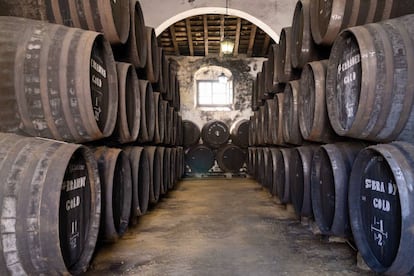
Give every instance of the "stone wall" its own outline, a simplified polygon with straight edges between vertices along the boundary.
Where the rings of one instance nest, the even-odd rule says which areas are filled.
[[[215,119],[224,121],[230,127],[236,121],[243,119],[248,119],[251,115],[251,101],[252,83],[256,77],[257,72],[261,70],[264,58],[245,58],[241,59],[233,58],[194,57],[172,56],[169,60],[174,63],[177,69],[177,76],[180,83],[181,111],[182,118],[186,120],[190,120],[194,122],[201,128],[207,121]],[[196,87],[194,79],[194,73],[203,66],[208,66],[211,65],[221,66],[230,70],[233,76],[233,104],[231,110],[227,111],[221,110],[206,110],[196,106]]]

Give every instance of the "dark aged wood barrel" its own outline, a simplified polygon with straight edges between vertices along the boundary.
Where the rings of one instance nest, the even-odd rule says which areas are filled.
[[[283,130],[283,110],[284,94],[282,93],[277,93],[274,99],[278,107],[277,106],[278,109],[277,110],[278,112],[273,119],[274,120],[277,122],[278,126],[277,125],[276,136],[276,144],[279,145],[284,145],[286,144],[284,139]]]
[[[114,54],[118,60],[127,62],[133,64],[137,68],[145,68],[147,61],[147,32],[143,14],[139,0],[130,0],[130,14],[128,18],[130,18],[130,28],[128,38],[125,44],[116,46],[113,47]]]
[[[183,128],[183,146],[188,147],[199,143],[200,135],[200,128],[193,122],[189,120],[183,120],[182,124]]]
[[[414,31],[411,27],[414,23],[414,14],[382,22],[351,28],[341,33],[335,42],[329,61],[326,81],[327,103],[329,117],[334,130],[340,135],[379,142],[381,141],[388,142],[394,140],[413,141],[414,133],[414,113],[412,108],[414,96],[414,78],[410,77],[414,74],[414,50],[413,43]]]
[[[213,151],[208,147],[204,145],[195,145],[195,146],[188,148],[185,153],[185,159],[186,163],[191,170],[191,172],[200,173],[205,173],[209,171],[211,169],[214,164],[215,156]]]
[[[265,172],[265,147],[259,147],[257,148],[256,161],[256,167],[255,171],[256,179],[262,186],[263,184],[263,183]]]
[[[94,149],[94,155],[97,162],[101,181],[102,199],[102,214],[100,235],[102,239],[109,242],[113,242],[124,235],[128,227],[131,209],[132,193],[132,179],[130,163],[126,154],[120,149],[104,147],[98,147]]]
[[[147,212],[149,201],[150,179],[150,170],[149,157],[147,151],[145,151],[143,147],[138,147],[133,146],[129,147],[125,147],[124,151],[128,157],[130,162],[132,179],[132,196],[131,217],[130,221],[133,225],[137,223],[137,217],[143,215]]]
[[[292,167],[292,159],[291,157],[294,149],[290,148],[279,148],[280,152],[282,156],[281,162],[278,162],[276,169],[277,173],[274,180],[276,187],[276,192],[278,196],[281,203],[283,204],[287,204],[291,203],[291,183],[290,178]]]
[[[144,148],[146,152],[147,152],[149,157],[150,177],[150,195],[149,199],[151,204],[155,204],[158,202],[160,194],[161,184],[160,170],[162,170],[163,161],[157,153],[157,147],[153,146],[145,146]]]
[[[171,126],[172,122],[172,120],[170,112],[171,109],[169,104],[168,101],[163,100],[163,104],[165,105],[166,113],[166,121],[165,125],[164,144],[169,145],[171,144],[172,134]]]
[[[311,168],[312,160],[314,152],[317,148],[313,146],[304,146],[295,148],[292,152],[290,163],[290,173],[289,180],[290,178],[291,197],[293,206],[296,214],[300,217],[305,217],[312,218],[313,216],[312,206],[311,189]]]
[[[182,116],[176,111],[177,117],[177,127],[176,125],[177,131],[176,146],[182,146],[183,144],[183,122]]]
[[[133,142],[137,139],[140,127],[141,111],[141,105],[139,85],[138,79],[136,75],[135,69],[131,64],[127,63],[117,62],[118,84],[118,108],[117,123],[115,128],[114,135],[120,143],[124,143]]]
[[[266,89],[271,92],[268,93],[282,93],[284,89],[284,83],[279,82],[278,77],[278,67],[277,69],[278,64],[277,61],[279,48],[279,44],[273,44],[269,47],[268,58],[268,73],[270,74],[268,78],[267,86],[268,86]]]
[[[257,96],[258,106],[259,108],[262,104],[262,103],[264,96],[264,89],[263,78],[263,74],[262,72],[258,72],[257,75],[256,82],[257,92]]]
[[[99,229],[101,198],[101,192],[97,164],[91,152],[84,146],[64,143],[38,138],[30,138],[9,134],[0,133],[0,176],[2,180],[0,187],[0,208],[2,212],[1,219],[0,236],[2,240],[0,248],[0,275],[17,275],[38,274],[48,275],[79,274],[85,272],[94,251]]]
[[[177,113],[173,107],[171,105],[170,107],[170,111],[171,129],[171,145],[174,146],[176,145],[177,141],[177,125],[178,117]]]
[[[53,23],[62,24],[71,27],[75,27],[103,33],[106,39],[112,44],[116,44],[125,43],[128,37],[130,26],[129,14],[130,12],[129,1],[125,0],[111,1],[91,1],[87,0],[77,1],[39,1],[25,0],[19,1],[3,0],[0,4],[0,16],[15,16],[47,21]]]
[[[249,135],[249,120],[245,119],[241,119],[233,123],[233,124],[230,129],[230,137],[232,141],[232,143],[242,148],[247,148],[249,143],[248,141]]]
[[[259,144],[265,146],[267,143],[268,145],[268,133],[269,131],[268,126],[269,120],[268,122],[267,109],[266,104],[259,108],[259,120],[260,124],[259,131]]]
[[[162,146],[157,146],[157,153],[161,159],[161,162],[162,170],[160,174],[161,179],[160,184],[160,196],[166,195],[168,191],[168,187],[166,190],[166,185],[168,185],[169,169],[170,171],[169,167],[172,165],[167,163],[165,163],[166,155],[166,148]],[[167,169],[166,167],[167,165]]]
[[[183,147],[177,146],[176,149],[176,178],[177,180],[181,180],[183,175],[184,161],[184,151]]]
[[[361,143],[339,143],[333,144],[322,145],[314,154],[312,162],[311,177],[311,188],[312,206],[315,220],[322,234],[347,238],[350,238],[352,234],[349,220],[348,203],[348,196],[349,178],[354,160],[359,152],[365,146]]]
[[[139,80],[140,91],[141,107],[141,116],[140,129],[138,137],[138,142],[144,143],[152,141],[154,137],[155,127],[155,109],[153,92],[152,87],[147,80]]]
[[[165,195],[168,193],[171,180],[171,162],[171,152],[170,148],[165,147],[164,153],[163,166],[163,179],[162,183],[163,187],[161,189],[161,194],[163,190]]]
[[[260,171],[262,173],[261,180],[261,185],[269,191],[272,189],[273,178],[272,169],[272,158],[271,154],[270,149],[269,147],[263,147],[262,150],[262,167]]]
[[[157,38],[156,37],[154,28],[150,27],[146,27],[147,37],[147,60],[145,68],[145,75],[147,80],[152,83],[157,83],[159,79],[160,71],[160,66],[159,68],[160,60]]]
[[[359,153],[354,163],[350,177],[349,200],[349,208],[352,230],[356,244],[364,260],[371,269],[378,273],[384,273],[388,275],[406,275],[413,270],[414,265],[412,258],[414,251],[414,234],[412,230],[414,226],[414,194],[413,187],[414,149],[413,145],[403,142],[396,142],[389,144],[382,144],[366,148]]]
[[[1,120],[0,127],[1,132],[13,132],[22,131],[32,136],[38,136],[71,142],[83,142],[95,140],[111,135],[115,126],[118,101],[117,79],[115,63],[108,43],[103,36],[97,33],[33,20],[9,17],[0,17],[0,67],[3,68],[0,73],[0,88],[1,92],[0,111]]]
[[[276,58],[276,73],[278,82],[285,83],[289,82],[291,80],[298,79],[299,76],[297,70],[293,69],[291,59],[291,52],[293,46],[291,42],[291,38],[292,34],[291,27],[282,28],[280,35],[279,45]]]
[[[252,176],[254,176],[255,158],[256,152],[256,148],[254,147],[250,147],[248,148],[247,163],[247,173]]]
[[[218,120],[213,120],[208,122],[203,126],[201,131],[201,135],[203,142],[204,143],[213,148],[217,148],[224,144],[226,144],[229,139],[230,134],[229,131],[227,124],[222,121]]]
[[[159,197],[162,197],[160,196],[166,193],[166,192],[164,189],[165,173],[164,166],[164,162],[165,148],[160,146],[157,146],[156,149],[155,154],[159,161],[158,162],[158,167],[156,171],[153,172],[157,175],[152,176],[154,177],[154,181],[159,181]],[[170,164],[167,166],[171,166],[173,164]]]
[[[249,134],[249,142],[250,146],[256,146],[257,144],[257,136],[256,129],[257,131],[256,113],[258,111],[253,111],[253,115],[250,117]]]
[[[310,21],[310,8],[311,2],[316,0],[300,0],[302,1],[297,1],[294,12],[292,24],[292,48],[291,55],[292,67],[297,68],[303,68],[308,62],[320,59],[320,55],[312,37]]]
[[[267,126],[266,124],[267,132],[267,143],[270,145],[274,145],[278,143],[278,120],[275,119],[278,118],[279,111],[279,107],[277,102],[275,99],[276,97],[273,99],[266,100],[265,106],[266,108],[266,115],[265,117],[267,121]]]
[[[153,139],[153,143],[158,144],[162,144],[164,140],[165,130],[166,117],[166,113],[165,106],[162,101],[163,101],[159,92],[153,92],[154,103],[155,119],[154,135]]]
[[[303,145],[303,139],[300,131],[298,114],[299,110],[298,103],[298,98],[300,93],[300,85],[299,81],[291,81],[286,84],[284,93],[283,106],[283,138],[286,143],[297,145]]]
[[[270,158],[267,168],[266,166],[267,172],[266,174],[268,178],[269,176],[269,192],[270,192],[272,196],[277,196],[277,181],[280,181],[280,179],[282,172],[277,169],[280,168],[280,162],[284,162],[282,160],[282,156],[280,150],[277,148],[272,148],[274,147],[270,148],[269,149],[269,160]]]
[[[169,184],[170,184],[169,188],[170,190],[174,189],[177,182],[177,178],[175,166],[176,166],[177,162],[176,163],[177,157],[177,151],[175,147],[173,147],[169,150],[171,150],[170,158],[171,160],[171,164],[175,164],[171,166],[170,175],[171,182],[170,180]]]
[[[328,61],[326,60],[321,61],[316,61],[306,64],[303,69],[300,81],[300,90],[298,104],[300,129],[303,139],[311,141],[329,143],[335,141],[336,135],[331,126],[327,111],[325,96],[325,84],[326,72]]]
[[[220,168],[223,172],[230,173],[238,173],[243,166],[246,160],[246,153],[244,150],[237,146],[233,144],[228,144],[217,150],[216,157],[217,163]]]
[[[368,1],[349,1],[329,0],[327,1],[311,1],[310,14],[311,12],[311,27],[313,37],[316,43],[326,45],[332,45],[340,31],[346,28],[380,21],[409,14],[414,12],[414,6],[411,0]]]

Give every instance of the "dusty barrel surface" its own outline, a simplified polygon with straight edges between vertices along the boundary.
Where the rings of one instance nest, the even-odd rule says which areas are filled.
[[[326,45],[331,45],[341,30],[358,25],[364,25],[369,23],[382,21],[387,19],[401,16],[412,13],[414,12],[414,6],[410,0],[369,1],[351,1],[329,0],[327,1],[312,1],[310,6],[311,28],[313,37],[316,43]]]
[[[291,56],[292,66],[295,68],[303,68],[308,62],[313,61],[319,59],[320,55],[316,46],[313,40],[311,30],[310,11],[310,7],[312,0],[300,0],[302,1],[297,1],[294,12],[293,16],[292,25],[292,47]]]
[[[207,122],[202,128],[201,132],[201,136],[204,143],[211,147],[216,148],[220,147],[221,145],[226,144],[230,136],[229,129],[226,123],[223,122],[218,120],[214,120]]]
[[[0,65],[3,69],[0,74],[1,79],[0,88],[2,92],[0,114],[4,119],[0,124],[0,131],[9,132],[23,131],[32,136],[37,136],[72,142],[83,142],[95,140],[111,135],[115,126],[118,103],[118,94],[116,68],[113,56],[109,44],[101,34],[44,22],[12,17],[0,17],[1,28],[0,39]]]
[[[130,9],[128,0],[108,1],[92,1],[88,0],[76,1],[32,1],[30,0],[16,1],[5,0],[0,3],[0,15],[22,17],[46,21],[53,23],[62,24],[70,27],[74,27],[103,33],[106,39],[112,44],[118,44],[125,43],[128,37],[130,26],[130,22],[129,17]]]
[[[38,138],[31,138],[23,137],[12,134],[0,134],[0,176],[4,185],[0,185],[0,208],[2,209],[0,235],[0,275],[47,274],[79,274],[86,271],[95,248],[99,228],[101,201],[101,191],[97,165],[92,153],[84,146],[59,142]]]
[[[151,83],[155,83],[158,82],[160,73],[160,66],[159,68],[160,60],[157,38],[156,37],[154,28],[150,27],[146,27],[147,39],[147,60],[145,68],[146,70],[145,75],[147,80],[151,82]]]
[[[182,124],[183,132],[183,145],[186,147],[194,145],[199,143],[200,136],[201,132],[199,127],[193,122],[189,120],[183,120]]]
[[[110,242],[113,242],[124,235],[128,227],[131,209],[132,193],[132,179],[130,163],[127,155],[120,149],[104,147],[99,147],[94,149],[94,155],[97,160],[101,182],[102,200],[102,207],[101,232],[103,240]]]
[[[162,101],[161,96],[159,92],[153,92],[154,101],[155,121],[155,126],[153,142],[157,144],[159,144],[163,143],[164,139],[165,132],[166,114],[165,106]]]
[[[282,204],[286,204],[291,203],[291,186],[290,175],[291,175],[290,171],[293,170],[292,159],[292,152],[295,150],[291,148],[280,148],[281,158],[279,163],[278,161],[276,169],[278,173],[274,176],[274,180],[276,187],[276,193],[278,197]]]
[[[143,147],[127,147],[123,150],[128,157],[130,162],[132,181],[132,191],[131,214],[131,221],[134,225],[136,222],[136,217],[140,216],[146,213],[148,208],[149,201],[150,179],[150,170],[149,157],[147,151],[145,151]]]
[[[285,83],[298,78],[298,72],[292,66],[291,53],[293,45],[292,44],[292,27],[286,27],[281,30],[280,37],[279,45],[276,58],[276,73],[278,82]]]
[[[147,80],[139,80],[140,93],[141,105],[141,115],[140,130],[138,136],[138,142],[149,142],[153,140],[155,131],[155,108],[153,92],[152,87]]]
[[[299,124],[299,115],[298,98],[300,93],[300,85],[299,81],[292,81],[287,84],[286,85],[284,93],[283,106],[283,136],[286,143],[297,145],[301,145],[303,142],[303,138],[300,131]]]
[[[388,142],[394,140],[401,140],[412,141],[414,136],[414,113],[412,109],[414,94],[414,79],[410,76],[414,75],[414,50],[413,43],[414,31],[411,27],[414,23],[414,14],[399,18],[352,28],[342,32],[334,44],[329,61],[326,82],[327,104],[330,121],[336,133],[340,135],[380,142]]]
[[[137,68],[145,68],[147,61],[147,32],[143,14],[139,0],[131,0],[128,2],[130,6],[129,9],[130,13],[129,16],[124,16],[130,19],[130,26],[128,38],[125,44],[121,45],[114,45],[113,49],[114,53],[118,60],[127,62],[133,64]]]
[[[249,143],[249,120],[245,119],[243,119],[233,123],[233,124],[230,129],[230,137],[232,141],[232,143],[242,148],[247,148]]]
[[[311,167],[313,155],[317,147],[311,146],[303,146],[294,149],[290,157],[290,164],[291,166],[289,172],[290,173],[289,177],[291,193],[291,198],[294,209],[296,214],[300,217],[313,217],[312,205],[311,188]]]
[[[159,199],[161,188],[161,177],[160,172],[162,169],[163,164],[163,160],[159,154],[157,154],[157,147],[153,146],[145,146],[147,147],[143,147],[148,154],[149,158],[150,184],[150,195],[149,199],[150,203],[155,204],[159,201]]]
[[[306,64],[303,69],[300,81],[300,90],[298,102],[299,118],[299,123],[301,134],[304,139],[311,141],[328,143],[334,141],[336,135],[330,124],[326,104],[325,80],[328,61],[326,59],[321,61],[316,61]]]
[[[285,143],[283,131],[283,116],[284,108],[283,104],[285,95],[282,93],[277,93],[274,99],[275,103],[276,101],[277,109],[277,114],[275,111],[275,117],[271,118],[273,120],[277,123],[277,131],[272,135],[276,134],[276,143],[274,144],[281,145],[285,145]]]
[[[246,160],[246,153],[244,150],[237,146],[233,144],[229,144],[222,147],[217,151],[216,155],[216,159],[218,164],[221,169],[225,172],[235,173],[240,172],[240,170],[243,166]]]
[[[414,234],[412,230],[414,226],[414,197],[413,186],[414,149],[413,145],[403,142],[396,142],[389,144],[383,144],[367,147],[359,153],[354,163],[350,177],[349,200],[349,208],[352,230],[356,244],[363,258],[371,269],[379,273],[385,273],[391,275],[406,275],[413,270],[414,265],[412,258],[414,251]]]
[[[214,157],[214,152],[208,147],[204,145],[196,145],[186,150],[185,155],[185,163],[188,165],[192,172],[201,173],[207,172],[214,165],[215,155]]]
[[[141,103],[139,85],[138,79],[136,75],[135,69],[131,64],[127,63],[117,62],[118,84],[118,111],[117,122],[114,133],[120,143],[124,143],[133,142],[137,139],[140,127],[141,111]]]
[[[349,220],[348,203],[348,196],[349,178],[354,160],[361,149],[365,146],[360,143],[338,143],[332,144],[322,145],[319,149],[315,151],[312,161],[311,178],[311,184],[312,206],[315,220],[322,234],[349,238],[352,234]]]

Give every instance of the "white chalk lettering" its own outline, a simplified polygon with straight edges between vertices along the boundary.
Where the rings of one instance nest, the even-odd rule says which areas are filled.
[[[91,67],[102,76],[105,78],[106,78],[107,74],[105,69],[93,59],[91,59]]]
[[[361,59],[360,58],[360,54],[358,54],[350,58],[343,63],[338,65],[337,72],[338,70],[338,74],[349,69],[359,63],[360,63]]]
[[[66,211],[69,211],[78,207],[79,206],[80,206],[81,201],[79,196],[77,196],[73,197],[73,198],[66,201]]]
[[[64,181],[62,185],[62,190],[64,190],[67,192],[82,188],[84,188],[86,185],[86,176],[78,178],[77,179],[69,180]]]
[[[102,80],[98,77],[96,75],[92,74],[92,83],[93,83],[97,86],[101,88],[102,86]]]
[[[389,201],[384,199],[374,198],[373,200],[373,204],[374,208],[381,210],[385,212],[390,212],[391,210],[391,206]]]

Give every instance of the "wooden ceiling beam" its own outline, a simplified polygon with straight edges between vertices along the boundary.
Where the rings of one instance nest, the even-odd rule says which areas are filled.
[[[233,56],[236,57],[238,56],[239,47],[240,39],[241,23],[241,18],[237,18],[236,33],[235,40],[234,51]]]
[[[190,19],[188,18],[185,19],[187,35],[188,44],[190,55],[190,56],[194,56],[194,50],[192,37],[191,26]]]
[[[220,40],[221,42],[224,38],[224,15],[220,15]],[[223,56],[223,52],[222,54],[221,50],[219,56],[221,57]]]
[[[171,36],[172,43],[174,48],[175,55],[180,55],[180,53],[177,41],[176,36],[174,25],[171,25],[169,28]]]
[[[253,53],[253,48],[256,34],[257,26],[253,24],[252,24],[249,41],[247,53],[247,57],[251,57]]]
[[[208,28],[207,15],[203,15],[204,34],[204,48],[205,56],[208,56],[209,52],[209,43]]]

